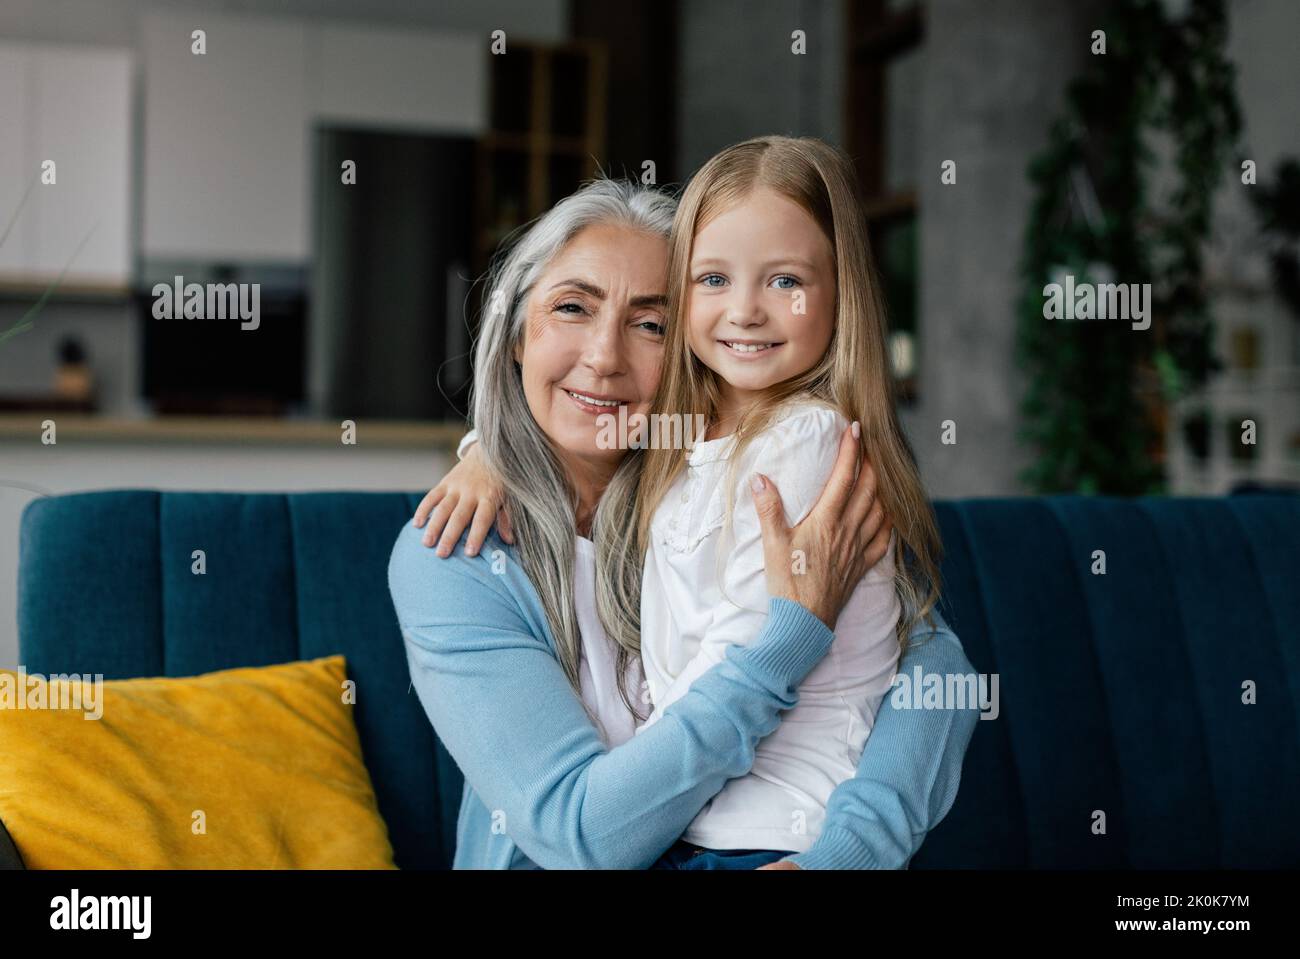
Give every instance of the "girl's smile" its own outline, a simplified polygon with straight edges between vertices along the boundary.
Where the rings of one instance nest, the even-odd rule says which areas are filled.
[[[773,351],[784,344],[777,342],[758,342],[738,340],[725,341],[718,341],[741,358],[757,358]]]
[[[768,188],[759,188],[705,223],[695,234],[691,255],[687,326],[689,346],[702,363],[718,374],[723,416],[742,407],[766,389],[806,372],[820,362],[830,344],[835,316],[835,265],[830,241],[804,207]]]

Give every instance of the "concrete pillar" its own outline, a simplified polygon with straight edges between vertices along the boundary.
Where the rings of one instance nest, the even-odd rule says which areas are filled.
[[[1087,63],[1091,30],[1100,26],[1099,5],[1068,0],[928,0],[920,121],[919,223],[919,399],[903,416],[929,491],[935,497],[1002,495],[1022,491],[1016,477],[1030,455],[1017,439],[1022,384],[1014,358],[1019,263],[1031,196],[1025,170],[1031,157],[1043,148],[1050,123],[1063,111],[1065,86]],[[957,162],[956,184],[942,185],[939,174],[944,160]],[[941,422],[956,422],[956,445],[941,444]]]

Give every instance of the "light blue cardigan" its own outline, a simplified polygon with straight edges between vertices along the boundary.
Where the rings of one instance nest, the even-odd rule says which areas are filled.
[[[766,627],[749,646],[735,646],[650,728],[612,750],[606,748],[561,669],[537,594],[508,546],[492,531],[479,556],[467,558],[461,545],[445,560],[421,543],[423,531],[405,523],[389,561],[389,586],[406,646],[412,682],[437,734],[466,777],[458,823],[454,868],[644,868],[656,861],[725,782],[750,770],[756,744],[779,724],[780,713],[796,704],[798,684],[829,649],[833,633],[798,603],[771,599]],[[830,798],[823,832],[810,850],[790,857],[803,868],[902,868],[955,800],[963,757],[978,716],[975,710],[896,709],[887,695],[855,777],[839,785]],[[902,657],[899,672],[972,673],[957,638],[946,626]]]

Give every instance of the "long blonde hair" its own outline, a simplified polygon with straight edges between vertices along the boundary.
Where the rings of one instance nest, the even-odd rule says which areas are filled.
[[[694,355],[688,344],[689,267],[695,234],[712,219],[762,187],[772,190],[805,208],[833,245],[837,291],[832,339],[822,359],[809,371],[773,387],[738,419],[730,460],[736,464],[747,445],[769,425],[785,401],[799,396],[820,400],[862,426],[862,447],[876,472],[878,497],[895,530],[895,584],[903,611],[897,629],[900,646],[905,646],[913,626],[929,617],[939,597],[941,544],[936,520],[897,416],[895,386],[888,355],[885,311],[869,246],[866,223],[852,165],[841,151],[817,139],[770,136],[745,141],[718,152],[692,179],[679,202],[672,229],[663,375],[652,407],[655,411],[702,415],[713,423],[719,412],[718,376]],[[635,534],[621,551],[612,548],[613,537],[607,536],[598,586],[598,611],[608,633],[623,647],[639,649],[640,575],[654,512],[685,465],[687,453],[682,450],[646,449],[635,501],[607,511],[608,517],[632,517]]]

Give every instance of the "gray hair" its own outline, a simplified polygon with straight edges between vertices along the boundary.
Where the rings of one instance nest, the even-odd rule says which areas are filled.
[[[574,690],[580,694],[581,638],[576,615],[573,575],[575,556],[576,494],[548,439],[528,407],[514,350],[523,340],[527,302],[535,283],[556,255],[585,227],[598,224],[620,224],[664,237],[669,235],[677,202],[665,192],[630,181],[599,179],[588,183],[544,214],[494,260],[484,292],[483,311],[475,351],[472,417],[486,463],[501,483],[521,565],[539,595],[562,668]],[[642,457],[633,450],[620,463],[592,522],[598,555],[633,550],[632,512]],[[622,681],[631,656],[639,653],[639,631],[626,628],[629,615],[639,624],[639,610],[610,610],[610,583],[597,587],[598,611],[604,624],[616,612],[617,671],[620,695],[634,713]],[[616,566],[623,578],[637,577],[634,594],[639,596],[640,557],[621,556]]]

